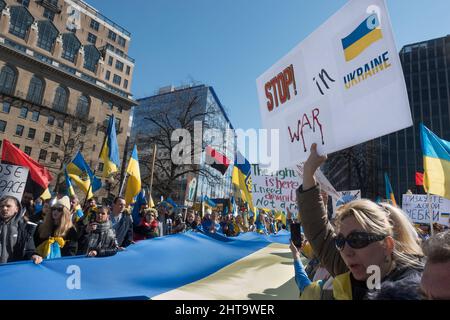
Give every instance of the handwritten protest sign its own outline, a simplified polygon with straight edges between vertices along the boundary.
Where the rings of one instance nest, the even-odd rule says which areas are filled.
[[[429,207],[427,199],[427,195],[412,195],[404,194],[402,200],[402,208],[406,213],[412,222],[417,223],[430,224]],[[437,222],[441,224],[449,226],[450,200],[434,195],[430,195],[432,212],[433,218],[433,222]]]
[[[332,204],[333,206],[333,217],[336,213],[336,210],[341,206],[346,203],[350,202],[357,199],[361,199],[361,191],[359,190],[353,190],[349,191],[342,191],[337,193],[341,196],[338,198],[333,198]]]
[[[403,72],[393,37],[393,32],[384,0],[359,0],[349,2],[308,37],[257,79],[257,88],[263,128],[279,130],[280,144],[280,155],[279,168],[292,167],[307,158],[311,143],[317,143],[319,154],[330,153],[412,126],[412,121]]]
[[[286,208],[295,214],[298,210],[296,200],[296,191],[299,187],[301,183],[298,173],[291,169],[280,170],[269,175],[257,164],[252,166],[252,194],[254,207],[265,208],[272,210],[280,210],[286,212]]]
[[[16,198],[21,201],[25,188],[28,175],[28,168],[24,167],[7,164],[0,164],[0,198],[6,196],[12,196]]]

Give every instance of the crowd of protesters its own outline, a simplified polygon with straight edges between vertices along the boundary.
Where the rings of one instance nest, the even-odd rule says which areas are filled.
[[[376,203],[365,199],[352,201],[340,207],[333,219],[329,219],[326,206],[328,196],[322,192],[314,177],[315,171],[327,158],[318,155],[314,144],[310,156],[304,167],[303,185],[297,190],[297,200],[300,211],[296,218],[288,209],[285,222],[276,216],[274,212],[260,211],[256,217],[245,212],[231,213],[208,207],[200,212],[190,208],[172,208],[163,202],[154,208],[143,206],[140,211],[139,221],[134,221],[123,197],[117,197],[110,206],[98,206],[95,199],[89,199],[82,210],[78,198],[61,195],[53,199],[34,201],[30,194],[25,193],[21,202],[9,195],[0,199],[0,264],[24,260],[30,260],[39,265],[43,260],[69,256],[104,257],[114,255],[139,241],[188,232],[197,232],[234,237],[246,232],[254,232],[267,235],[279,232],[301,222],[303,234],[300,247],[291,242],[290,248],[294,259],[295,279],[299,289],[301,299],[450,299],[450,231],[435,223],[432,237],[424,226],[414,226],[399,208],[386,203]],[[378,268],[378,278],[368,285],[373,265]]]

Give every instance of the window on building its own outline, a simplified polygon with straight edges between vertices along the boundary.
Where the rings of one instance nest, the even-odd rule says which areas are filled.
[[[21,136],[23,135],[24,127],[23,125],[18,125],[17,124],[16,129],[15,135],[17,136]]]
[[[54,125],[55,117],[50,115],[48,117],[47,124],[51,126],[52,126]]]
[[[30,0],[18,0],[17,2],[21,3],[23,6],[28,7],[29,7],[29,4]]]
[[[116,60],[116,63],[115,68],[118,70],[123,71],[124,65],[124,63],[120,61]]]
[[[27,33],[30,27],[34,20],[32,16],[26,8],[21,6],[14,6],[10,8],[10,22],[9,33],[10,33],[20,38],[25,39]]]
[[[34,139],[35,137],[36,131],[37,130],[33,128],[29,128],[28,134],[27,138],[30,139]]]
[[[5,113],[10,113],[10,110],[11,106],[10,102],[4,101],[3,100],[2,112]]]
[[[85,68],[93,72],[95,72],[97,65],[101,55],[100,53],[94,45],[86,45],[84,49],[85,54],[84,57],[84,68]]]
[[[124,88],[127,89],[128,89],[128,81],[126,78],[124,81]]]
[[[98,31],[99,29],[100,23],[93,19],[91,19],[90,26],[92,29]]]
[[[56,152],[52,152],[51,155],[51,162],[55,162],[53,163],[57,162],[58,158],[58,154]]]
[[[128,66],[126,68],[126,74],[129,75],[131,70],[131,68],[132,67]]]
[[[98,166],[98,170],[99,172],[103,172],[104,168],[104,164],[103,163],[99,163]]]
[[[87,130],[87,126],[85,125],[81,125],[81,128],[80,133],[84,135],[86,134]]]
[[[73,150],[74,146],[75,142],[74,144],[74,139],[69,139],[67,145],[68,150]]]
[[[30,82],[27,95],[27,100],[36,104],[40,104],[42,103],[43,91],[44,87],[43,80],[42,80],[38,77],[34,75],[30,81]]]
[[[105,78],[106,80],[110,80],[110,71],[106,71]]]
[[[68,94],[67,89],[61,86],[60,86],[56,89],[55,93],[53,105],[53,108],[61,112],[66,112],[68,99]]]
[[[73,33],[64,33],[62,37],[63,39],[63,49],[62,58],[63,58],[69,61],[74,62],[77,54],[81,46],[81,43]]]
[[[31,120],[35,122],[38,122],[39,121],[40,113],[39,111],[33,111],[32,114]]]
[[[20,144],[14,143],[13,144],[14,146],[18,148],[20,148]]]
[[[126,43],[126,39],[120,36],[118,38],[118,44],[123,47],[125,47]]]
[[[113,103],[111,102],[106,103],[108,104],[108,108],[109,110],[113,110]],[[109,115],[107,119],[109,120]]]
[[[113,57],[109,57],[108,60],[108,65],[111,66],[112,66],[113,62]]]
[[[44,8],[44,10],[43,17],[44,17],[50,20],[50,21],[54,21],[54,19],[55,13],[51,10],[47,9],[49,8]]]
[[[59,135],[55,135],[54,145],[59,146],[60,146],[62,137]]]
[[[0,132],[3,132],[4,133],[6,129],[7,123],[6,121],[0,120]]]
[[[97,36],[91,33],[88,33],[87,41],[95,45],[97,40]]]
[[[6,6],[6,4],[4,0],[0,0],[0,13]],[[0,145],[1,147],[1,142]]]
[[[53,49],[56,39],[57,38],[59,33],[57,29],[53,24],[53,23],[47,20],[43,20],[38,22],[38,35],[37,46],[47,51],[51,52]]]
[[[64,119],[60,119],[62,118],[58,119],[57,120],[57,124],[58,128],[64,128]]]
[[[3,93],[8,94],[12,94],[14,91],[16,83],[17,77],[17,73],[14,69],[7,65],[6,65],[1,69],[0,76],[0,92]]]
[[[19,117],[21,118],[25,118],[26,120],[28,113],[28,108],[26,107],[22,107],[20,113]]]
[[[72,123],[72,131],[75,132],[77,131],[78,127],[77,123],[73,122],[75,123]]]
[[[121,56],[124,56],[125,55],[123,51],[119,49],[118,50],[116,47],[115,52]]]
[[[49,143],[51,139],[51,134],[50,132],[46,132],[44,133],[44,137],[43,141],[47,143]]]
[[[76,112],[77,116],[82,117],[80,118],[87,117],[89,114],[90,110],[90,106],[89,99],[87,96],[83,95],[79,97],[76,109]]]
[[[28,146],[25,146],[24,151],[27,155],[31,156],[32,148]]]
[[[39,158],[38,159],[42,161],[46,161],[47,155],[47,150],[41,149],[39,154]]]
[[[122,106],[118,106],[118,112],[121,113],[123,112],[123,107]]]
[[[112,40],[112,41],[116,41],[117,34],[114,32],[110,30],[109,30],[108,34],[108,38]]]
[[[121,82],[121,77],[118,75],[114,74],[113,79],[113,83],[120,86]]]

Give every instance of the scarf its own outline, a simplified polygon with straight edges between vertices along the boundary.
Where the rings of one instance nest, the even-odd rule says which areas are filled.
[[[36,249],[37,253],[42,257],[45,259],[61,258],[61,251],[60,249],[64,247],[65,243],[65,240],[61,237],[50,237],[50,238],[39,245]]]

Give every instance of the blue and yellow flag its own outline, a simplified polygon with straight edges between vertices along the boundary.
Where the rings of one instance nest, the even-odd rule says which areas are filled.
[[[445,140],[441,139],[421,123],[420,125],[421,135],[421,140],[423,155],[424,177],[424,188],[426,192],[444,197],[445,198],[450,199],[450,142]]]
[[[113,114],[109,119],[108,127],[107,130],[104,144],[103,144],[100,156],[104,164],[103,177],[107,177],[116,172],[120,166],[120,161],[118,143],[117,144],[115,118]]]
[[[140,224],[141,217],[140,213],[142,206],[146,205],[147,203],[145,191],[143,188],[138,194],[136,198],[136,200],[133,206],[132,213],[133,224],[136,226]]]
[[[137,148],[135,144],[128,164],[127,171],[128,176],[126,189],[125,194],[125,200],[128,205],[132,204],[134,202],[134,198],[137,196],[141,189],[141,180]]]
[[[64,171],[65,178],[65,182],[67,190],[67,194],[69,197],[73,197],[75,194],[75,192],[70,178],[67,171],[67,168],[65,168]]]
[[[86,195],[89,189],[89,194],[87,195],[88,199],[93,197],[93,193],[94,193],[102,187],[101,180],[94,176],[93,172],[91,170],[84,159],[79,150],[74,159],[68,164],[66,168],[68,175]]]
[[[386,195],[386,199],[391,201],[394,206],[398,206],[397,205],[394,194],[393,190],[390,183],[389,178],[386,172],[385,174],[385,181]]]
[[[251,168],[250,164],[247,159],[238,152],[235,161],[232,174],[232,182],[236,187],[240,189],[241,193],[241,197],[244,201],[248,203],[249,207],[252,212],[255,212],[255,209],[253,205],[251,189],[252,189]]]

